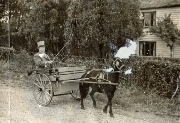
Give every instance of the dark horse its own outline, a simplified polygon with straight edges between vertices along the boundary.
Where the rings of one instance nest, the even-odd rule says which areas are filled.
[[[107,95],[108,101],[108,102],[105,106],[103,110],[104,113],[107,113],[107,109],[109,105],[109,112],[111,117],[114,117],[112,110],[112,99],[116,90],[116,85],[118,85],[119,75],[121,72],[124,65],[123,65],[121,60],[120,59],[116,59],[113,63],[113,67],[114,71],[112,72],[104,72],[103,70],[99,69],[98,70],[94,69],[86,71],[86,73],[81,77],[87,79],[83,82],[85,83],[80,83],[79,90],[80,88],[81,102],[81,109],[85,109],[84,106],[83,100],[85,99],[89,91],[89,87],[93,88],[92,89],[91,93],[90,91],[90,95],[91,97],[93,102],[93,106],[96,107],[96,102],[94,98],[95,91],[96,92],[103,93]],[[93,83],[94,81],[95,83],[95,84]],[[106,81],[107,83],[107,84],[105,83]]]

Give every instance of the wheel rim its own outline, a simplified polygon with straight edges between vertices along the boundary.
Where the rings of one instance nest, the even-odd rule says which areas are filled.
[[[44,74],[37,74],[35,77],[33,85],[33,94],[35,99],[39,105],[46,106],[51,102],[53,95],[53,89],[52,84],[48,76]]]
[[[78,90],[73,90],[71,94],[71,95],[75,100],[79,100],[80,98],[80,91]]]

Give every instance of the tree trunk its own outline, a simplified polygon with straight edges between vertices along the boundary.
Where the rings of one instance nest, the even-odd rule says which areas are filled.
[[[174,45],[170,46],[170,58],[174,57],[173,56],[173,46]]]

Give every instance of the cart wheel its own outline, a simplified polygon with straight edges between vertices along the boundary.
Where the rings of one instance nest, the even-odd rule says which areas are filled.
[[[35,77],[33,85],[33,93],[34,97],[38,104],[42,106],[46,106],[51,102],[53,95],[53,87],[51,82],[48,76],[44,74],[37,74]]]
[[[28,79],[29,82],[27,82],[31,84],[32,85],[28,85],[32,88],[33,88],[33,84],[35,79],[36,73],[34,71],[28,78]]]
[[[78,90],[73,90],[71,94],[72,97],[76,100],[80,101],[81,97],[80,99],[80,91]]]

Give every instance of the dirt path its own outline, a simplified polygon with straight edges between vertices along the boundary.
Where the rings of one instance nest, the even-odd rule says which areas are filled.
[[[0,123],[88,123],[86,122],[93,123],[180,123],[177,119],[174,119],[165,117],[161,117],[151,114],[132,112],[127,112],[120,109],[116,106],[113,107],[114,111],[115,118],[111,118],[110,119],[109,114],[104,114],[102,111],[103,107],[105,104],[101,102],[97,102],[97,107],[95,110],[92,105],[92,101],[86,100],[85,99],[85,104],[86,110],[81,110],[80,107],[80,102],[79,102],[75,100],[69,95],[55,97],[54,96],[52,101],[48,107],[39,107],[35,101],[33,97],[32,91],[31,89],[13,86],[9,87],[5,84],[1,84],[0,89]]]

